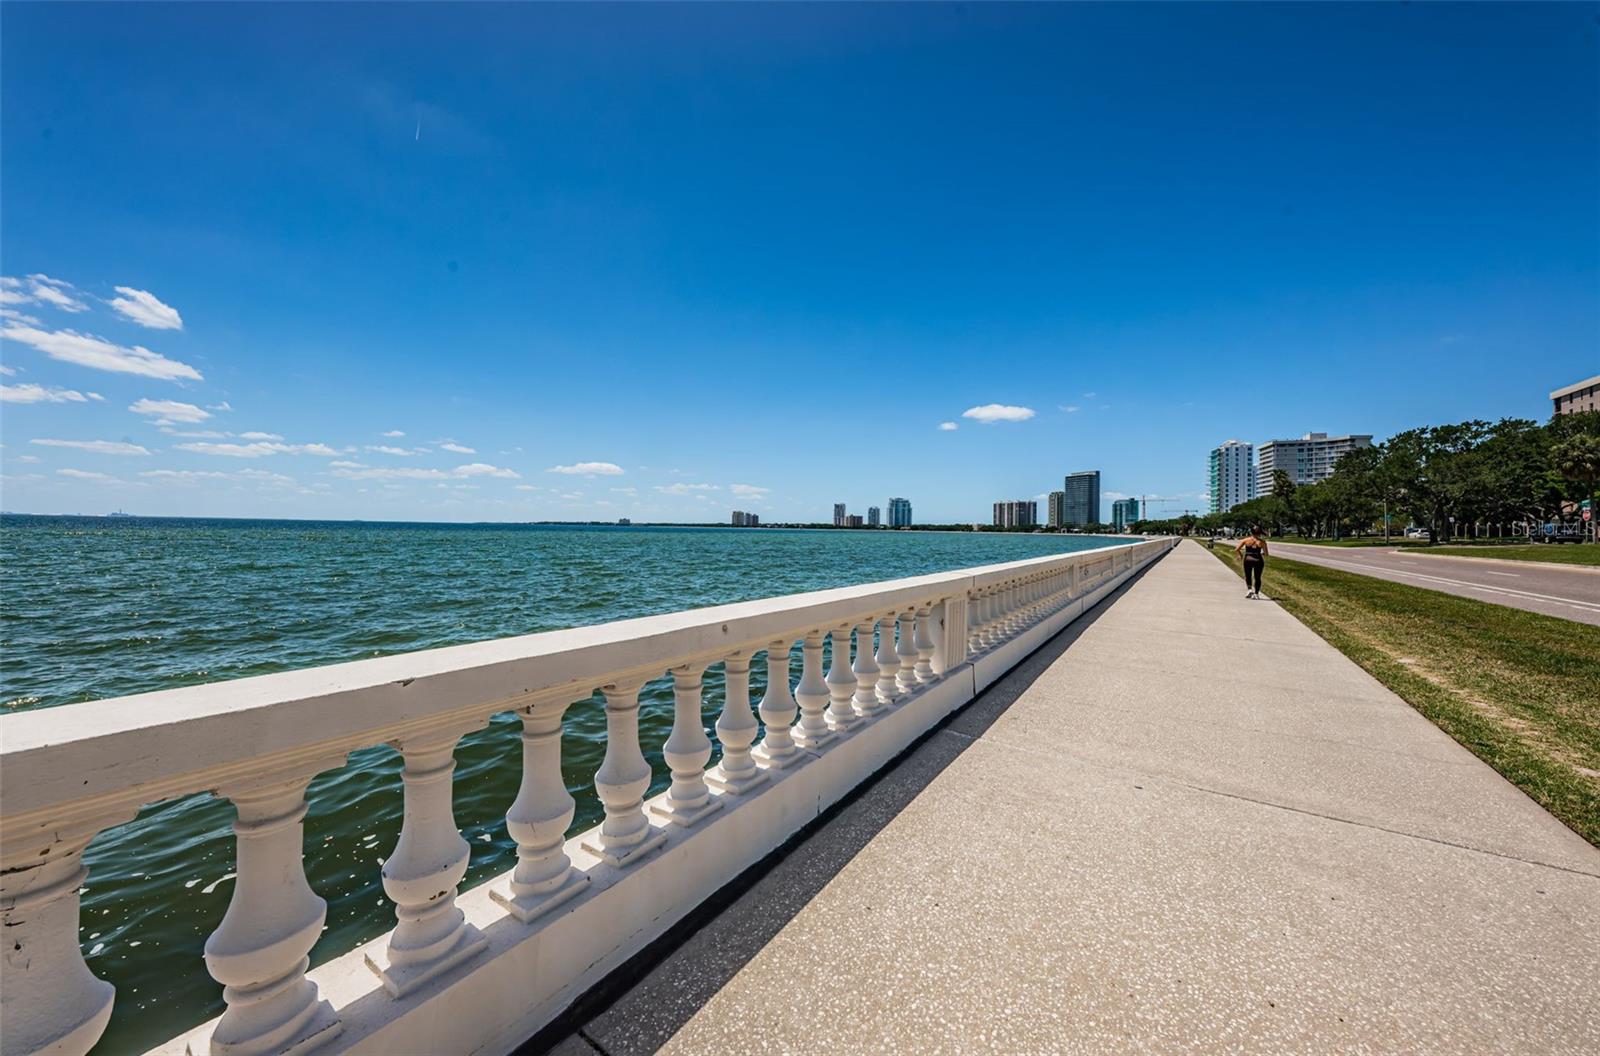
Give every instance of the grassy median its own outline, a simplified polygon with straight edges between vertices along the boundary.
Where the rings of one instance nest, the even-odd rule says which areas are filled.
[[[1575,544],[1536,544],[1493,546],[1463,546],[1443,545],[1431,548],[1425,547],[1415,549],[1415,553],[1478,558],[1487,558],[1600,567],[1600,546],[1590,543]]]
[[[1269,559],[1263,591],[1591,843],[1600,846],[1600,628],[1276,557]],[[1232,550],[1219,546],[1215,554],[1239,573],[1239,560]]]

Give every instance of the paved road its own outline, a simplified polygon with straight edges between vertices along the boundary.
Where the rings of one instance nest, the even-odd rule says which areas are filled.
[[[1405,550],[1385,548],[1341,548],[1269,541],[1270,551],[1282,557],[1600,626],[1600,571],[1507,561],[1422,555]],[[1263,586],[1270,597],[1270,559]]]
[[[1028,658],[803,841],[686,942],[556,1047],[561,1056],[680,1054],[851,1056],[866,1053],[1280,1054],[1397,1053],[1593,1054],[1600,1051],[1600,854],[1277,605],[1243,598],[1234,574],[1188,542]]]

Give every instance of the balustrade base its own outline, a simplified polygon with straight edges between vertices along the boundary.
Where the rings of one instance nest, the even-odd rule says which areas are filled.
[[[768,781],[770,776],[767,771],[758,767],[747,774],[728,776],[719,767],[713,769],[706,774],[706,781],[709,786],[723,793],[737,795],[746,793]]]
[[[487,940],[475,926],[463,920],[454,944],[445,952],[427,962],[416,964],[389,964],[387,947],[376,956],[365,954],[366,965],[381,979],[386,991],[394,998],[405,997],[425,984],[470,960],[487,947]]]
[[[711,797],[698,807],[686,808],[674,805],[669,796],[664,796],[648,806],[650,814],[669,821],[681,827],[691,827],[724,806],[721,798]]]
[[[666,832],[661,830],[653,830],[645,839],[638,843],[625,848],[606,848],[598,841],[598,830],[595,830],[595,837],[581,841],[581,848],[617,868],[624,868],[640,861],[666,842]]]
[[[793,740],[798,747],[809,752],[815,752],[824,750],[828,747],[839,742],[840,734],[831,727],[815,733],[800,729],[795,729],[792,734]]]
[[[782,756],[774,756],[765,751],[762,746],[757,746],[750,754],[768,768],[782,770],[803,765],[813,757],[797,748]]]
[[[531,922],[570,900],[587,889],[590,879],[588,874],[570,868],[562,885],[550,892],[518,896],[498,889],[490,889],[489,897],[519,921],[526,924]]]
[[[264,1039],[258,1037],[235,1043],[220,1042],[214,1036],[206,1039],[203,1048],[192,1041],[185,1045],[185,1056],[302,1056],[320,1047],[338,1036],[344,1027],[329,1001],[321,1000],[314,1006],[308,1019],[292,1034],[292,1040],[281,1043],[270,1037]]]

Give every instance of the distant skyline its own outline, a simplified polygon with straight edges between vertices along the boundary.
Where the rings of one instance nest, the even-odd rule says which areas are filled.
[[[727,521],[735,508],[775,521],[827,521],[836,500],[858,513],[909,496],[919,522],[987,522],[998,497],[1045,499],[1072,470],[1101,469],[1104,501],[1149,494],[1153,516],[1206,507],[1207,454],[1222,441],[1393,431],[1468,418],[1549,418],[1549,390],[1600,373],[1600,28],[1593,5],[518,6],[5,4],[0,10],[0,368],[0,506],[10,511],[433,520]]]

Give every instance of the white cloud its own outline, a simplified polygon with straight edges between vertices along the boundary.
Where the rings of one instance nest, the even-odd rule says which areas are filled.
[[[267,457],[278,454],[315,455],[325,457],[337,457],[338,452],[324,444],[290,444],[268,441],[258,441],[247,444],[202,442],[178,444],[174,448],[196,453],[226,457],[245,458]]]
[[[1036,412],[1030,408],[1018,406],[995,404],[988,404],[970,408],[962,413],[962,417],[974,419],[984,424],[995,424],[999,422],[1018,422],[1027,420],[1035,416]]]
[[[630,496],[630,497],[637,496],[637,488],[632,486],[616,487],[608,489],[612,492]]]
[[[490,477],[508,479],[519,479],[519,474],[512,470],[483,463],[465,464],[450,470],[415,467],[368,467],[351,464],[329,463],[334,467],[332,475],[348,479],[401,480],[430,480],[437,481],[478,477]]]
[[[404,431],[396,429],[384,432],[381,436],[388,438],[401,438],[406,435]]]
[[[655,490],[664,494],[677,495],[688,495],[701,492],[720,490],[720,486],[706,483],[690,483],[679,482],[668,485],[655,485]]]
[[[69,283],[40,274],[28,275],[28,291],[23,300],[9,303],[36,303],[47,304],[67,312],[76,313],[87,310],[87,304],[73,295],[77,290]]]
[[[279,434],[264,432],[251,431],[238,434],[241,439],[255,441],[259,440],[272,441],[281,441],[285,438]]]
[[[165,357],[140,346],[127,347],[116,345],[103,339],[69,330],[49,331],[8,321],[0,329],[0,337],[26,344],[57,360],[106,371],[139,375],[164,380],[203,380],[203,376],[194,367]]]
[[[187,484],[209,479],[229,479],[230,474],[219,471],[202,471],[161,469],[157,470],[142,471],[138,476],[172,483]]]
[[[476,454],[476,449],[451,441],[442,441],[437,444],[442,450],[460,454]]]
[[[451,473],[456,476],[465,477],[486,476],[498,478],[516,479],[521,476],[511,469],[498,467],[484,463],[471,463],[456,467]]]
[[[120,479],[98,472],[84,471],[71,468],[63,468],[56,471],[58,475],[74,479],[107,483],[123,483]]]
[[[525,484],[515,485],[515,490],[532,492],[542,490],[539,486]]]
[[[545,472],[572,475],[602,475],[611,476],[623,474],[624,470],[618,465],[608,462],[581,462],[573,464],[549,467]]]
[[[956,431],[959,427],[957,423],[952,421],[947,421],[939,423],[938,428],[941,431]]]
[[[133,413],[153,417],[156,425],[196,424],[212,417],[209,412],[193,404],[171,400],[156,400],[142,398],[127,408]]]
[[[86,402],[90,399],[99,399],[93,394],[85,394],[79,391],[28,383],[11,385],[0,384],[0,402],[14,403],[65,402]]]
[[[1066,413],[1074,413],[1081,409],[1078,405],[1060,405],[1060,410]]]
[[[408,449],[386,445],[366,445],[366,451],[401,457],[409,457],[420,452],[418,452]]]
[[[762,498],[770,492],[769,488],[738,483],[730,484],[730,490],[735,496],[754,498]]]
[[[117,286],[116,291],[122,295],[109,301],[110,306],[120,314],[146,328],[166,330],[183,330],[183,324],[178,311],[161,301],[149,292],[125,286]]]
[[[34,464],[39,462],[40,460],[37,456],[29,455],[23,455],[14,457],[13,461],[21,463]]]
[[[221,439],[233,435],[227,432],[214,430],[179,430],[167,425],[161,425],[161,432],[167,435],[191,439]]]
[[[9,366],[0,364],[0,375],[7,376],[13,376],[16,374],[16,370]]]
[[[330,468],[345,469],[357,469],[366,468],[364,463],[347,460],[336,460],[329,463]]]
[[[98,454],[136,456],[146,456],[152,453],[141,445],[125,442],[101,440],[34,439],[29,442],[35,445],[51,447],[70,448]]]

